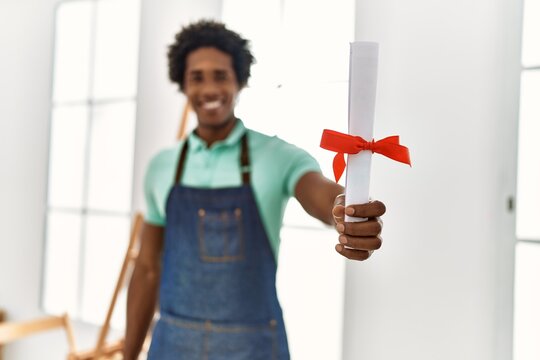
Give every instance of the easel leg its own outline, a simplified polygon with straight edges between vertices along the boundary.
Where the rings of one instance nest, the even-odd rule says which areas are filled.
[[[0,323],[5,321],[5,312],[2,310],[0,310]],[[3,360],[3,349],[1,348],[3,348],[0,344],[0,360]]]

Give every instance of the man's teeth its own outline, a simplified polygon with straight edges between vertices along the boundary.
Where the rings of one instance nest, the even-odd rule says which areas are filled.
[[[207,110],[212,110],[217,108],[221,106],[221,101],[217,100],[215,101],[207,102],[202,105],[203,108]]]

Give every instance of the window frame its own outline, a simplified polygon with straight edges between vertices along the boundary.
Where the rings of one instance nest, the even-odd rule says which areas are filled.
[[[52,240],[49,236],[51,214],[62,214],[78,216],[81,222],[79,233],[77,254],[65,254],[68,256],[72,255],[78,258],[77,265],[74,270],[77,274],[77,288],[68,290],[76,292],[76,300],[75,309],[69,314],[73,318],[95,324],[101,324],[107,310],[102,308],[103,317],[85,316],[83,296],[86,288],[84,283],[86,268],[85,258],[88,241],[88,232],[87,223],[93,218],[103,217],[126,223],[126,238],[117,243],[121,247],[120,254],[125,252],[124,244],[127,245],[133,211],[134,198],[133,193],[134,180],[133,176],[135,157],[135,133],[137,121],[136,111],[137,107],[137,94],[140,30],[141,0],[127,0],[126,3],[135,7],[136,22],[132,34],[136,45],[134,49],[134,87],[130,90],[131,94],[124,96],[101,96],[95,93],[97,33],[99,5],[109,0],[64,0],[57,3],[54,9],[51,80],[51,99],[49,115],[49,151],[48,155],[46,189],[47,187],[46,208],[44,216],[45,229],[43,235],[42,265],[40,299],[40,307],[47,313],[58,313],[47,305],[48,277],[49,262],[52,257],[49,247]],[[122,210],[114,210],[92,207],[90,200],[90,185],[93,126],[96,121],[95,111],[102,106],[123,104],[133,108],[133,117],[126,118],[131,128],[129,151],[131,153],[129,169],[128,200]],[[81,195],[82,200],[79,206],[58,206],[52,203],[51,194],[53,160],[52,156],[54,128],[55,124],[54,113],[59,109],[65,109],[74,106],[82,106],[86,111],[86,122]],[[85,98],[74,100],[56,99],[56,94],[58,63],[57,53],[58,45],[60,13],[63,6],[75,3],[86,3],[91,7],[89,36],[88,71],[88,85]],[[120,266],[123,258],[118,258],[118,266]],[[110,294],[106,293],[107,301],[112,294],[112,290]],[[116,285],[116,275],[113,280]]]

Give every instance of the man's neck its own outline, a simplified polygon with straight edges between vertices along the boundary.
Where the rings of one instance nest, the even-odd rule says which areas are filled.
[[[206,142],[208,148],[215,142],[223,140],[227,138],[234,128],[238,120],[235,116],[221,126],[204,126],[198,125],[195,132],[202,140]]]

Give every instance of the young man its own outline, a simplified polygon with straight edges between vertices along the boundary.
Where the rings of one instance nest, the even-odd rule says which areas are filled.
[[[145,188],[148,210],[142,234],[142,244],[128,291],[127,327],[125,345],[125,360],[137,359],[154,312],[159,292],[160,318],[154,331],[149,360],[188,359],[264,360],[289,358],[286,334],[275,288],[276,261],[279,244],[279,234],[285,205],[289,197],[295,196],[307,212],[327,224],[334,224],[339,234],[336,249],[339,254],[353,260],[366,260],[381,244],[380,234],[382,225],[378,219],[385,211],[384,205],[378,201],[343,208],[343,187],[323,177],[316,161],[304,151],[275,137],[270,137],[244,127],[242,121],[234,116],[234,108],[239,93],[247,83],[253,58],[249,50],[247,41],[221,24],[210,21],[202,21],[183,28],[169,50],[170,78],[188,98],[197,116],[198,123],[194,132],[176,147],[159,153],[151,162],[146,175]],[[343,223],[344,213],[370,219],[361,223]]]

